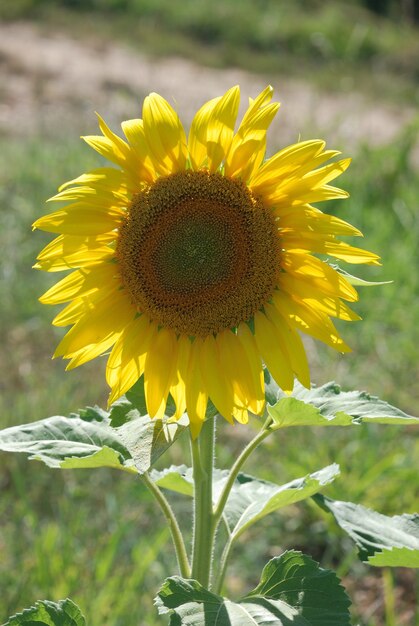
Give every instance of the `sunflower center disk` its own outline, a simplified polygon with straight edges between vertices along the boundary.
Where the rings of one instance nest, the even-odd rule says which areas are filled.
[[[271,212],[239,181],[230,179],[216,173],[186,171],[159,179],[145,190],[135,195],[119,232],[117,254],[122,280],[139,312],[145,312],[158,323],[177,332],[195,336],[204,336],[237,326],[248,319],[270,299],[276,284],[279,269],[280,245],[277,225]]]

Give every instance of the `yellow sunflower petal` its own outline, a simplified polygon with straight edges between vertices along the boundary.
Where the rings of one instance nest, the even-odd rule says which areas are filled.
[[[259,356],[255,361],[249,361],[247,352],[243,344],[250,339],[243,332],[240,337],[229,330],[217,335],[216,340],[218,346],[219,352],[222,356],[222,365],[225,371],[226,377],[232,382],[233,390],[235,397],[235,405],[247,407],[253,412],[257,414],[263,410],[264,400],[264,391],[261,361]]]
[[[108,402],[109,405],[113,403],[134,385],[144,372],[146,356],[149,349],[157,332],[156,326],[150,322],[147,316],[143,315],[131,321],[131,322],[124,327],[116,341],[108,360],[106,370],[106,378],[111,390]]]
[[[205,418],[208,401],[208,391],[202,376],[200,364],[202,349],[202,340],[196,337],[189,347],[190,352],[188,361],[187,370],[184,377],[186,387],[185,391],[187,411],[189,417],[192,436],[195,438],[198,436]]]
[[[124,212],[119,208],[114,206],[110,207],[102,208],[86,203],[75,203],[62,209],[40,218],[34,222],[33,227],[42,230],[53,233],[62,233],[72,235],[95,235],[104,233],[116,229],[124,216]]]
[[[143,180],[149,183],[153,182],[156,178],[156,174],[152,158],[145,134],[143,120],[139,119],[134,119],[123,122],[121,125],[124,133],[129,143],[137,155],[139,162],[138,177]]]
[[[127,299],[125,294],[117,291],[112,298],[106,300],[104,304],[99,303],[97,307],[90,307],[85,303],[85,312],[68,332],[59,344],[53,357],[62,356],[66,358],[71,358],[73,354],[86,347],[93,344],[104,341],[112,336],[116,340],[123,328],[132,320],[135,315],[135,310]]]
[[[288,250],[302,250],[322,254],[329,255],[353,264],[363,264],[380,265],[379,259],[378,255],[357,247],[354,247],[344,242],[336,240],[334,237],[326,237],[316,233],[297,233],[294,235],[288,235],[284,236],[284,247]]]
[[[275,298],[275,306],[290,323],[300,330],[330,346],[340,352],[350,352],[351,350],[342,339],[334,325],[326,314],[314,305],[309,306],[296,298],[290,298],[285,296]]]
[[[234,406],[232,410],[232,414],[235,420],[242,424],[247,424],[249,420],[249,415],[247,409],[242,408]]]
[[[265,162],[254,175],[249,182],[249,186],[253,189],[262,191],[265,185],[271,185],[280,182],[281,178],[291,174],[306,163],[308,163],[323,151],[326,142],[319,140],[310,140],[291,145],[281,150]]]
[[[91,360],[103,355],[114,345],[117,335],[118,334],[113,334],[108,336],[103,340],[89,345],[72,354],[71,358],[66,367],[66,370],[70,370],[80,366]]]
[[[34,264],[34,268],[52,272],[92,266],[109,261],[115,256],[115,250],[107,244],[115,239],[114,233],[102,235],[81,237],[77,236],[61,235],[57,237],[44,248],[38,256],[38,263]]]
[[[187,153],[185,132],[177,114],[166,100],[156,93],[152,93],[144,100],[143,111],[143,120],[145,137],[150,151],[153,156],[153,165],[161,174],[166,175],[179,171],[185,168]]]
[[[81,269],[73,272],[47,290],[39,299],[43,304],[60,304],[89,293],[94,290],[100,289],[104,285],[112,284],[119,278],[115,276],[115,264],[104,263],[93,269]]]
[[[295,296],[299,301],[304,303],[310,308],[316,309],[330,316],[349,321],[353,321],[361,319],[357,314],[348,307],[348,305],[337,297],[326,296],[315,287],[307,283],[296,281],[291,281],[287,282],[288,294],[286,297]],[[274,303],[286,293],[285,289],[274,292],[273,297]]]
[[[208,391],[209,396],[219,412],[223,417],[232,423],[232,413],[234,404],[232,384],[223,373],[223,365],[219,357],[217,342],[211,334],[205,338],[202,346],[201,361],[200,361],[202,377],[205,383],[205,386]]]
[[[161,328],[154,337],[153,345],[152,349],[147,352],[145,363],[144,376],[144,383],[145,395],[148,413],[152,417],[162,418],[166,407],[167,398],[177,360],[177,343],[175,334],[172,331],[165,328]]]
[[[279,108],[279,103],[268,104],[272,97],[273,91],[272,87],[268,86],[250,105],[244,116],[237,132],[233,139],[230,149],[226,157],[225,168],[225,174],[232,177],[237,176],[244,180],[249,179],[254,171],[260,166],[264,157],[266,149],[266,132],[277,112]]]
[[[238,112],[240,97],[240,91],[238,85],[227,91],[224,95],[205,104],[197,113],[192,123],[190,131],[188,144],[190,159],[194,170],[205,167],[212,172],[216,171],[228,153],[233,137],[235,124]]]
[[[260,352],[265,363],[269,371],[280,387],[287,393],[291,393],[294,385],[294,377],[291,365],[283,348],[281,339],[274,324],[269,320],[263,312],[257,312],[254,317],[255,323],[255,339]]]
[[[102,168],[97,168],[76,178],[62,184],[58,189],[59,193],[70,186],[79,185],[86,185],[104,189],[110,191],[128,186],[129,181],[125,171],[111,167],[100,167]]]
[[[358,301],[358,294],[354,288],[342,275],[325,263],[310,255],[302,253],[288,251],[282,255],[282,265],[285,270],[279,277],[278,282],[281,287],[292,293],[293,283],[296,279],[304,282],[306,281],[317,288],[322,293],[336,297],[340,297],[353,302]]]
[[[279,223],[282,235],[294,232],[299,233],[306,231],[316,235],[324,235],[322,234],[332,235],[363,236],[361,231],[345,221],[335,216],[329,215],[309,205],[303,205],[299,207],[290,207],[285,212],[282,208],[275,213],[280,219]]]
[[[176,411],[173,417],[175,420],[179,419],[186,410],[186,382],[188,373],[191,349],[191,342],[188,336],[181,335],[178,339],[177,363],[175,369],[173,381],[171,383],[169,391],[175,403]]]
[[[265,311],[267,316],[274,325],[276,332],[276,337],[279,341],[283,350],[286,354],[291,367],[298,379],[306,388],[310,388],[310,373],[305,350],[302,341],[298,334],[290,325],[286,319],[276,307],[271,305],[265,305]]]

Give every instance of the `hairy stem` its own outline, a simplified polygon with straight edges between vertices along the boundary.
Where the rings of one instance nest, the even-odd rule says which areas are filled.
[[[209,588],[211,576],[211,567],[214,539],[214,532],[212,494],[215,430],[215,418],[205,421],[198,439],[191,439],[192,458],[193,462],[194,496],[194,521],[193,544],[192,577],[199,581],[205,588]]]
[[[158,503],[168,523],[172,538],[176,554],[180,575],[184,578],[190,578],[191,572],[189,561],[184,542],[183,537],[173,510],[162,492],[156,484],[150,477],[147,472],[141,476],[143,482]]]
[[[258,434],[252,439],[242,451],[231,468],[228,479],[221,493],[216,507],[214,513],[214,525],[217,526],[220,520],[224,510],[224,508],[235,480],[241,468],[250,455],[258,446],[272,431],[270,428],[272,421],[270,417],[268,417]]]
[[[233,543],[230,535],[225,545],[221,556],[221,560],[218,568],[218,572],[213,589],[214,593],[219,594],[221,593],[224,581],[226,571],[229,558]]]

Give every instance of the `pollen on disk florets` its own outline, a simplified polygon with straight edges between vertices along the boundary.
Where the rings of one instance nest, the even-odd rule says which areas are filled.
[[[126,218],[120,228],[117,245],[117,255],[122,281],[138,311],[143,312],[158,323],[177,332],[195,336],[203,336],[238,326],[241,322],[249,320],[270,298],[276,286],[280,251],[278,228],[271,211],[262,204],[241,181],[230,179],[218,173],[188,170],[162,178],[134,196],[128,209]]]

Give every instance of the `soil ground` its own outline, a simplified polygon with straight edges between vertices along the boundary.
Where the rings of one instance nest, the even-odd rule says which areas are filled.
[[[169,100],[179,110],[182,121],[188,126],[194,113],[203,102],[223,92],[238,82],[242,89],[242,108],[246,106],[247,97],[253,97],[269,82],[273,84],[277,98],[283,103],[270,135],[270,145],[276,148],[299,138],[306,139],[318,134],[346,152],[360,143],[377,144],[389,142],[414,115],[413,108],[374,102],[368,97],[350,90],[346,93],[325,93],[311,84],[287,78],[257,76],[238,69],[213,69],[200,66],[191,61],[173,57],[153,59],[124,45],[95,38],[81,39],[66,33],[49,30],[41,24],[25,22],[0,23],[0,133],[18,135],[68,133],[71,126],[72,132],[89,133],[94,131],[96,124],[93,112],[98,110],[114,127],[123,119],[141,117],[141,101],[150,91],[157,91]]]

